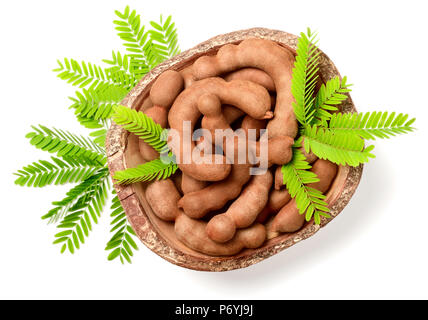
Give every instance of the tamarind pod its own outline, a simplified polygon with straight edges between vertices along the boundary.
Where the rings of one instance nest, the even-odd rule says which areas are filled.
[[[223,105],[222,107],[223,111],[223,115],[228,123],[230,124],[237,120],[239,118],[244,115],[244,112],[237,108],[230,105]]]
[[[288,163],[292,158],[292,146],[294,143],[293,139],[287,136],[276,136],[268,140],[268,152],[267,156],[268,156],[267,162],[269,167],[275,164],[280,165]],[[256,149],[255,154],[260,157],[261,151],[261,147],[260,142],[256,142]]]
[[[201,190],[185,194],[178,202],[179,207],[183,209],[185,214],[193,218],[203,218],[208,212],[222,208],[228,201],[236,198],[241,192],[243,185],[248,182],[251,177],[250,173],[250,169],[253,165],[248,162],[248,158],[246,164],[238,164],[238,144],[234,143],[235,150],[234,155],[235,156],[230,174],[226,179],[212,184]],[[290,161],[292,154],[291,147],[294,141],[289,137],[283,137],[279,136],[268,140],[268,157],[267,161],[268,167],[274,163],[281,164]]]
[[[240,194],[242,187],[250,178],[249,164],[233,165],[229,176],[223,180],[209,185],[205,188],[194,192],[186,193],[183,196],[178,202],[178,207],[183,209],[185,214],[192,218],[198,219],[203,217],[211,211],[221,209],[229,200],[233,200]]]
[[[237,80],[246,80],[254,82],[264,87],[269,91],[275,91],[275,86],[274,82],[270,76],[264,71],[260,69],[254,68],[243,68],[232,72],[226,75],[224,78],[226,81]]]
[[[266,128],[266,124],[267,124],[266,120],[262,120],[256,119],[253,118],[248,115],[246,115],[242,121],[241,125],[241,129],[242,129],[246,132],[246,136],[249,137],[249,130],[251,129],[256,130],[256,133],[255,140],[258,140],[260,137],[260,132],[261,130]]]
[[[230,104],[244,111],[255,118],[264,118],[270,109],[270,99],[266,89],[252,82],[235,80],[228,82],[220,78],[211,78],[195,82],[193,85],[185,89],[175,100],[168,115],[168,119],[170,126],[178,135],[178,139],[169,139],[168,143],[174,153],[180,159],[184,159],[184,150],[190,150],[191,154],[195,146],[194,142],[188,139],[184,139],[183,126],[183,121],[189,121],[190,125],[190,132],[193,132],[194,127],[201,113],[199,111],[197,107],[197,102],[200,96],[208,93],[218,96],[221,102],[225,104]],[[212,156],[211,163],[195,164],[191,158],[189,164],[182,161],[178,164],[180,169],[187,174],[198,180],[211,181],[216,181],[223,180],[230,172],[230,165],[226,163],[225,158],[219,155]]]
[[[163,180],[157,180],[150,183],[147,187],[145,193],[146,198],[148,203],[152,209],[156,216],[163,220],[168,221],[174,221],[181,212],[178,208],[177,203],[181,196],[178,191],[174,183],[171,179],[165,179]]]
[[[159,76],[153,84],[150,91],[150,98],[153,104],[161,106],[166,108],[170,108],[176,98],[183,89],[184,85],[184,80],[182,76],[179,72],[172,70],[167,70],[159,75]]]
[[[163,128],[166,128],[168,123],[168,111],[176,97],[183,89],[184,82],[182,77],[177,71],[169,70],[164,72],[156,79],[151,88],[150,93],[150,100],[154,105],[145,111],[143,112],[147,115]],[[159,153],[148,144],[141,139],[139,141],[139,147],[140,153],[145,161],[150,161],[159,158]]]
[[[215,56],[203,56],[197,59],[193,66],[193,72],[196,79],[203,79],[216,76],[239,69],[247,67],[252,67],[260,69],[266,72],[273,79],[277,93],[277,98],[274,117],[267,125],[268,133],[269,137],[274,137],[278,135],[284,135],[294,138],[297,133],[297,124],[292,104],[294,100],[291,90],[292,70],[294,62],[294,54],[289,50],[287,50],[272,41],[263,39],[245,39],[239,45],[230,44],[222,46]]]
[[[250,181],[243,190],[238,198],[236,198],[227,211],[221,214],[216,215],[209,221],[206,227],[206,231],[209,237],[216,242],[223,243],[229,241],[234,237],[236,230],[250,226],[254,221],[259,213],[265,206],[268,200],[269,191],[273,181],[272,173],[268,170],[264,174],[253,176]]]
[[[190,218],[183,214],[182,214],[177,217],[174,228],[178,239],[189,248],[202,253],[213,256],[230,256],[238,253],[245,248],[258,248],[263,244],[266,238],[266,230],[264,226],[260,224],[255,224],[247,228],[238,230],[234,238],[225,243],[217,243],[209,238],[206,232],[206,222]]]
[[[196,80],[193,74],[193,70],[192,69],[193,65],[191,65],[179,71],[184,80],[184,88],[187,88],[193,84]]]
[[[181,189],[182,188],[184,194],[197,191],[202,189],[206,187],[208,183],[204,181],[197,180],[188,175],[184,173],[182,175]]]
[[[305,220],[305,214],[300,214],[297,208],[295,200],[293,199],[279,211],[273,220],[269,230],[275,232],[294,232],[300,229],[303,225]],[[327,160],[318,159],[314,164],[311,170],[312,172],[316,173],[320,181],[313,183],[307,185],[324,193],[328,190],[337,173],[337,165]]]
[[[167,126],[168,112],[166,108],[156,105],[150,108],[143,112],[151,118],[158,124],[165,129]],[[145,161],[151,161],[160,157],[159,152],[157,151],[142,139],[139,139],[139,147],[140,153]]]
[[[275,190],[275,189],[270,192],[269,196],[268,201],[264,209],[261,211],[256,220],[256,222],[261,223],[262,223],[266,222],[269,217],[273,214],[276,213],[286,205],[291,199],[291,197],[287,189]]]

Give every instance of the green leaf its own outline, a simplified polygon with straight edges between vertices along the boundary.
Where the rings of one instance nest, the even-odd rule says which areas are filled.
[[[155,180],[165,179],[169,177],[176,172],[178,168],[177,164],[172,161],[168,163],[163,162],[161,159],[156,159],[149,162],[139,165],[134,168],[129,168],[122,171],[116,171],[113,178],[120,184],[129,184],[138,182]]]
[[[302,138],[304,139],[306,147],[321,159],[326,159],[339,165],[345,165],[356,166],[368,162],[369,158],[374,158],[375,156],[370,152],[375,146],[364,147],[364,140],[357,135],[344,132],[337,132],[328,128],[324,128],[315,126],[308,126],[302,129]]]
[[[60,157],[71,159],[71,158],[76,159],[81,163],[87,162],[98,163],[101,167],[106,163],[105,154],[105,150],[102,149],[91,140],[59,129],[50,129],[44,126],[40,125],[38,127],[32,126],[34,131],[29,135],[30,143],[37,148],[51,153],[55,153]]]
[[[293,157],[291,162],[282,166],[281,171],[283,175],[283,181],[292,198],[294,198],[300,214],[305,214],[305,218],[308,222],[313,217],[316,224],[320,224],[320,216],[322,212],[328,212],[329,210],[325,201],[325,196],[319,191],[307,185],[311,183],[318,182],[319,180],[316,174],[312,171],[308,171],[311,167],[305,159],[305,157],[301,150],[297,147],[293,147]]]
[[[335,134],[339,134],[354,135],[369,140],[373,140],[377,138],[389,138],[398,134],[410,133],[416,129],[410,125],[414,124],[415,118],[408,120],[408,114],[399,114],[384,112],[369,112],[367,113],[341,113],[333,114],[328,125],[329,130]]]
[[[326,84],[322,84],[316,96],[314,107],[315,110],[314,117],[310,123],[310,124],[319,123],[326,120],[330,119],[332,111],[338,111],[337,105],[341,104],[344,101],[349,97],[345,94],[351,91],[349,88],[352,85],[346,83],[347,79],[345,76],[341,81],[338,76],[328,80]]]
[[[120,261],[123,263],[125,259],[128,263],[132,263],[131,262],[130,256],[133,256],[133,249],[138,250],[137,244],[135,242],[132,238],[135,234],[132,229],[129,225],[124,211],[117,196],[113,191],[114,197],[112,203],[111,209],[117,213],[111,215],[116,218],[111,221],[112,232],[116,231],[112,237],[107,244],[105,250],[111,251],[108,257],[108,260],[113,260],[118,257],[120,257]]]
[[[293,107],[296,117],[300,124],[304,125],[309,124],[313,121],[315,111],[314,104],[315,98],[313,97],[316,84],[318,77],[318,64],[320,52],[318,49],[317,44],[316,35],[312,33],[310,29],[308,29],[307,34],[301,33],[300,37],[299,37],[296,51],[297,55],[292,72],[292,78],[291,91],[295,100],[293,103]]]
[[[15,180],[15,184],[22,186],[33,187],[42,187],[53,184],[58,185],[69,183],[79,182],[84,180],[96,172],[96,171],[103,166],[97,161],[93,161],[89,158],[71,158],[66,156],[62,158],[51,157],[52,161],[40,160],[24,167],[15,173],[13,173],[19,177]]]
[[[121,126],[126,130],[136,135],[142,139],[156,150],[161,153],[167,151],[167,145],[165,139],[163,139],[164,135],[164,129],[152,119],[148,116],[142,112],[134,110],[124,106],[118,106],[114,108],[114,112],[112,116],[113,121],[117,124]]]

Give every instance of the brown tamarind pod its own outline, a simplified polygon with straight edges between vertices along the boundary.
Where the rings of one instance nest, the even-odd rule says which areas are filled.
[[[194,250],[208,255],[217,256],[228,256],[236,254],[245,248],[258,248],[263,244],[266,238],[266,230],[264,226],[260,224],[255,224],[247,228],[238,230],[233,238],[227,242],[223,243],[217,243],[209,238],[206,232],[206,222],[190,218],[183,214],[182,214],[177,217],[175,224],[175,232],[179,240],[188,247]]]
[[[184,82],[183,78],[179,72],[171,70],[167,70],[158,77],[151,88],[150,93],[150,99],[154,105],[143,112],[163,128],[166,128],[168,124],[168,111],[178,94],[183,90]],[[159,157],[159,153],[148,144],[141,139],[139,141],[139,149],[142,156],[145,161],[151,161]]]
[[[295,201],[293,198],[288,204],[283,207],[275,217],[270,225],[269,230],[275,232],[294,232],[300,229],[303,225],[305,220],[305,214],[300,214]],[[314,164],[311,171],[317,174],[319,181],[314,183],[308,184],[308,186],[316,189],[324,193],[328,190],[337,173],[337,165],[327,160],[319,159]]]
[[[176,98],[183,89],[184,87],[184,80],[182,76],[179,72],[172,70],[167,70],[160,75],[153,84],[150,91],[150,98],[153,104],[167,108],[170,108]]]
[[[256,220],[256,222],[261,223],[265,223],[271,215],[275,214],[276,213],[286,205],[291,199],[291,197],[287,189],[275,190],[275,189],[270,192],[269,196],[268,201],[264,209],[261,211]]]
[[[253,223],[257,216],[265,206],[268,200],[269,191],[273,181],[272,173],[268,170],[264,174],[253,176],[250,181],[245,187],[239,196],[231,205],[226,212],[214,216],[208,223],[206,229],[208,236],[214,241],[222,243],[226,242],[233,238],[237,229],[248,227]]]
[[[273,79],[264,71],[260,69],[254,68],[243,68],[232,72],[226,75],[224,78],[226,81],[237,80],[244,80],[251,81],[260,85],[264,87],[269,91],[275,91],[275,85]]]
[[[206,187],[208,183],[204,181],[197,180],[188,175],[183,173],[182,176],[182,180],[181,187],[183,191],[184,195],[185,194],[192,192],[198,191]]]
[[[245,132],[247,137],[250,138],[249,131],[250,129],[255,130],[256,135],[254,137],[255,140],[258,140],[260,138],[260,134],[261,130],[266,128],[267,121],[264,119],[261,120],[252,118],[248,115],[246,115],[242,121],[241,126],[241,130],[242,128]]]
[[[252,82],[236,80],[228,82],[220,78],[211,78],[196,82],[186,89],[176,98],[168,116],[168,121],[173,132],[178,135],[177,139],[171,136],[169,138],[168,143],[176,157],[180,159],[178,164],[180,169],[185,173],[198,180],[205,181],[217,181],[222,180],[229,175],[231,169],[225,158],[219,155],[210,155],[213,157],[206,162],[196,164],[186,151],[191,154],[195,146],[194,142],[188,139],[184,139],[183,122],[190,124],[189,132],[193,132],[196,123],[201,114],[197,106],[200,96],[207,94],[211,94],[217,96],[220,100],[221,104],[230,104],[244,111],[256,119],[263,119],[269,113],[270,105],[270,100],[269,95],[265,88]],[[189,158],[188,163],[180,160],[185,158],[185,156]]]
[[[167,221],[174,221],[181,212],[178,207],[177,203],[181,196],[178,191],[174,183],[171,179],[164,179],[151,182],[147,187],[145,191],[145,194],[147,201],[155,214],[157,216],[161,219]]]
[[[220,48],[216,55],[212,56],[203,56],[197,59],[193,66],[193,72],[196,79],[203,79],[216,76],[239,69],[249,67],[257,68],[266,72],[272,79],[275,85],[277,95],[277,99],[274,113],[274,117],[267,125],[268,133],[269,137],[274,137],[278,135],[284,135],[294,138],[297,133],[297,124],[292,104],[294,100],[291,90],[292,69],[294,64],[294,54],[289,50],[287,50],[272,41],[263,39],[245,39],[239,45],[227,44]]]
[[[167,126],[168,110],[164,107],[156,105],[149,108],[144,113],[151,118],[158,124],[163,128],[166,128]],[[139,139],[139,147],[140,153],[145,161],[151,161],[155,159],[159,158],[160,155],[158,151],[157,151],[142,139]]]

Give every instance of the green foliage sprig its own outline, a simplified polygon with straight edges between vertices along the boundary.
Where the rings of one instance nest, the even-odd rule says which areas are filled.
[[[119,258],[123,265],[125,259],[128,263],[132,263],[130,257],[133,256],[133,250],[139,250],[135,242],[132,237],[135,236],[135,232],[133,230],[130,226],[125,213],[115,192],[112,192],[114,196],[112,200],[111,211],[112,209],[111,217],[112,219],[111,224],[112,228],[111,228],[110,232],[114,234],[107,244],[105,250],[111,251],[108,257],[108,260],[111,261],[119,257]]]
[[[300,136],[293,147],[293,158],[290,163],[282,166],[283,180],[291,195],[295,200],[300,213],[305,214],[308,221],[313,217],[316,224],[321,223],[321,216],[328,217],[329,210],[322,194],[318,191],[306,185],[316,180],[316,174],[306,171],[312,167],[304,160],[304,155],[298,148],[302,147],[302,141],[306,153],[312,152],[319,158],[326,159],[339,165],[359,166],[375,156],[370,152],[374,149],[373,145],[365,147],[365,140],[373,140],[377,138],[387,138],[400,134],[412,132],[415,119],[408,120],[408,115],[384,112],[352,113],[344,114],[339,112],[338,106],[348,99],[347,93],[351,91],[346,76],[341,81],[339,77],[330,79],[315,93],[320,52],[318,48],[316,35],[309,29],[306,34],[301,33],[297,46],[297,55],[294,66],[291,90],[295,101],[293,108],[300,127],[299,132]]]
[[[57,225],[59,231],[55,236],[54,244],[61,244],[61,253],[67,250],[72,254],[83,245],[94,225],[98,223],[107,201],[108,195],[111,188],[104,147],[106,133],[115,110],[122,110],[116,115],[119,122],[128,120],[124,115],[134,116],[134,112],[125,111],[119,107],[120,102],[148,71],[159,63],[180,52],[178,45],[176,27],[169,16],[164,22],[161,15],[160,21],[149,21],[151,28],[146,28],[141,22],[141,16],[127,6],[123,12],[115,11],[118,18],[114,23],[119,36],[124,42],[126,54],[113,50],[111,58],[102,60],[105,66],[69,58],[58,60],[58,67],[54,70],[59,78],[78,88],[74,97],[69,97],[72,103],[70,107],[81,125],[92,130],[87,138],[63,130],[41,126],[32,126],[33,131],[26,135],[32,145],[39,149],[53,154],[49,160],[39,160],[25,166],[16,172],[16,184],[22,186],[42,187],[70,183],[78,183],[68,191],[63,199],[53,202],[54,207],[41,218]],[[117,196],[114,196],[112,202],[112,237],[105,248],[109,253],[108,260],[113,260],[119,257],[121,262],[131,262],[132,250],[137,250],[137,246],[133,238],[135,234],[129,224]],[[145,130],[139,132],[141,137],[160,150],[166,143],[158,139],[161,131],[149,118],[136,115],[137,124],[146,124]],[[172,162],[162,170],[147,176],[148,170],[144,171],[146,179],[167,177],[175,172],[177,166]],[[125,127],[132,129],[132,121],[129,121]]]
[[[313,216],[316,223],[320,224],[320,216],[331,217],[327,214],[329,210],[325,201],[325,196],[319,191],[307,185],[308,184],[318,182],[319,180],[316,174],[308,170],[312,168],[306,160],[304,155],[297,144],[293,149],[293,159],[287,164],[282,166],[281,170],[283,174],[283,180],[292,198],[295,198],[297,207],[300,214],[306,213],[306,219],[309,221]]]

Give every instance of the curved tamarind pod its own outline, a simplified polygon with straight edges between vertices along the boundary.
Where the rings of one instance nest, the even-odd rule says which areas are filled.
[[[192,71],[193,64],[179,71],[184,80],[184,88],[187,88],[193,84],[196,80],[193,74],[193,69]]]
[[[160,74],[160,75],[153,84],[150,91],[150,98],[153,104],[154,105],[158,105],[167,108],[171,106],[176,98],[183,89],[184,85],[184,80],[182,76],[179,72],[172,70],[168,70]]]
[[[143,112],[151,118],[158,124],[163,128],[166,128],[167,126],[168,111],[167,108],[156,105],[150,108]],[[139,139],[139,149],[141,155],[145,161],[151,161],[155,159],[159,158],[160,155],[158,151],[157,151],[143,140],[144,139]]]
[[[226,75],[224,78],[226,81],[237,80],[246,80],[254,82],[264,87],[269,91],[275,91],[275,84],[272,78],[264,71],[260,69],[254,68],[244,68],[232,72]]]
[[[275,190],[274,188],[269,194],[268,202],[267,203],[264,209],[261,211],[256,220],[256,222],[261,223],[265,223],[267,220],[272,214],[276,213],[286,205],[291,199],[291,197],[287,189]]]
[[[197,191],[202,189],[206,187],[208,183],[204,181],[197,180],[188,175],[184,173],[182,175],[181,189],[182,188],[184,194]]]
[[[196,82],[182,92],[175,100],[168,115],[168,119],[170,126],[178,135],[178,139],[169,139],[168,143],[174,153],[180,160],[184,158],[185,150],[189,150],[191,155],[195,146],[194,142],[188,139],[184,139],[183,121],[188,121],[190,125],[189,131],[193,132],[194,127],[200,115],[200,113],[197,107],[197,102],[200,96],[207,93],[215,95],[220,99],[221,103],[230,104],[242,110],[255,118],[264,118],[269,111],[270,107],[270,100],[269,95],[266,89],[252,82],[236,80],[228,82],[220,78],[210,78]],[[187,174],[198,180],[211,181],[217,181],[222,180],[230,174],[230,164],[227,164],[224,157],[219,155],[212,155],[211,163],[196,164],[192,159],[188,159],[190,163],[182,163],[185,161],[179,161],[179,168]]]
[[[256,130],[256,134],[254,137],[255,140],[258,140],[260,137],[260,132],[261,130],[266,128],[266,124],[267,124],[266,120],[262,120],[256,119],[253,118],[248,115],[246,115],[242,121],[241,125],[241,129],[242,129],[246,132],[246,136],[250,139],[249,130],[251,129]]]
[[[206,222],[190,218],[183,214],[182,214],[177,217],[175,224],[175,231],[178,239],[184,244],[195,251],[214,256],[228,256],[236,254],[245,248],[258,248],[263,244],[266,238],[266,230],[264,226],[260,224],[255,224],[248,228],[238,230],[234,238],[225,243],[217,243],[209,238],[206,232]]]
[[[212,184],[203,189],[185,194],[178,202],[178,205],[189,217],[198,219],[203,217],[209,212],[220,209],[230,200],[235,199],[240,194],[242,187],[250,178],[249,168],[252,166],[248,164],[244,164],[240,165],[233,165],[229,175],[226,179]]]
[[[273,181],[272,174],[268,169],[265,174],[253,176],[238,198],[234,201],[226,212],[215,216],[209,221],[206,227],[206,231],[209,237],[216,242],[223,243],[232,239],[236,233],[236,229],[244,228],[249,226],[253,223],[257,216],[267,203],[269,191]]]
[[[261,39],[246,39],[237,45],[231,44],[225,45],[221,47],[215,56],[203,56],[196,60],[193,66],[193,72],[196,79],[204,79],[247,67],[252,67],[260,69],[264,71],[273,79],[277,93],[277,98],[275,110],[275,117],[269,122],[267,127],[269,137],[274,137],[278,135],[284,135],[294,138],[297,133],[297,124],[292,104],[294,100],[291,90],[292,69],[294,62],[294,56],[292,52],[281,47],[273,41]]]
[[[161,180],[154,181],[149,184],[146,189],[145,194],[147,201],[155,214],[161,219],[167,221],[174,221],[181,212],[178,207],[177,203],[181,196],[178,191],[174,183],[171,179],[167,179]]]
[[[305,214],[300,214],[297,208],[295,200],[293,199],[278,212],[269,228],[269,231],[278,232],[294,232],[300,229],[303,225],[305,220]],[[321,159],[318,159],[314,164],[311,170],[312,172],[316,173],[320,181],[313,183],[307,185],[324,193],[328,190],[337,173],[337,165],[329,161]]]
[[[237,108],[230,105],[223,105],[222,107],[223,111],[223,115],[228,123],[230,124],[237,120],[239,118],[244,115],[244,112]]]
[[[248,182],[251,177],[250,173],[250,169],[253,165],[248,163],[244,164],[238,164],[238,154],[237,145],[235,142],[235,150],[234,155],[235,157],[230,174],[225,180],[216,182],[201,190],[185,194],[178,202],[179,207],[183,209],[186,215],[193,218],[203,218],[208,212],[222,208],[228,201],[236,198],[240,193],[244,184]],[[289,137],[276,137],[268,140],[268,166],[274,164],[282,164],[291,160],[292,153],[291,148],[294,140]]]
[[[184,83],[183,78],[179,72],[171,70],[167,70],[160,75],[155,81],[150,91],[150,99],[154,105],[145,111],[143,112],[150,117],[163,128],[166,128],[168,123],[168,111],[175,99],[183,89]],[[159,153],[148,144],[141,139],[139,141],[139,149],[142,156],[145,161],[150,161],[159,158]]]

